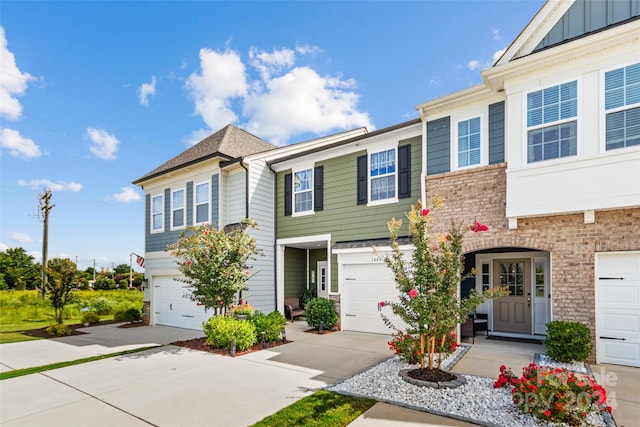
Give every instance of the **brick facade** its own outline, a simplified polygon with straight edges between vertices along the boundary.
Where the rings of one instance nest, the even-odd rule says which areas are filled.
[[[551,253],[552,320],[565,320],[587,323],[595,335],[595,286],[594,265],[596,252],[628,251],[640,250],[640,234],[637,229],[640,224],[640,208],[600,211],[595,212],[595,223],[585,224],[583,213],[524,218],[518,218],[517,229],[509,229],[506,214],[506,163],[484,167],[434,175],[426,177],[426,200],[437,194],[445,199],[445,208],[433,213],[441,219],[434,225],[440,228],[435,231],[444,232],[448,227],[450,218],[470,225],[476,220],[489,225],[489,231],[465,238],[464,251],[471,252],[485,249],[515,247],[546,251]]]

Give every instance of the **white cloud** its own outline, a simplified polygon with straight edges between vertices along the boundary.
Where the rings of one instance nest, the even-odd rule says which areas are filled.
[[[144,106],[148,106],[148,100],[150,96],[154,96],[156,92],[156,77],[152,76],[151,83],[144,83],[138,88],[139,94],[139,100],[140,104]]]
[[[14,54],[9,50],[4,28],[0,26],[0,64],[3,64],[0,68],[0,117],[4,117],[10,120],[17,120],[21,117],[22,111],[22,106],[16,97],[24,94],[27,88],[27,83],[35,78],[29,74],[21,72],[17,65]]]
[[[502,40],[500,32],[500,29],[495,29],[495,28],[491,30],[493,34],[493,39],[496,41],[500,41]]]
[[[113,197],[116,200],[123,203],[128,203],[133,201],[137,201],[141,199],[140,195],[135,189],[128,187],[122,187],[121,192],[115,194]]]
[[[503,49],[497,51],[493,53],[492,59],[493,61],[491,65],[492,65],[497,62],[504,53],[505,53],[506,49],[507,48],[503,48]]]
[[[5,252],[10,248],[5,244],[1,242],[0,243],[0,251]]]
[[[5,129],[0,129],[0,147],[8,149],[11,156],[26,159],[36,158],[41,156],[41,152],[39,146],[34,143],[31,139],[21,136],[18,131],[11,129],[3,128]]]
[[[481,65],[479,60],[470,60],[467,64],[467,68],[472,71],[478,69],[480,66]]]
[[[358,111],[356,107],[359,97],[354,91],[356,81],[320,76],[313,68],[302,67],[291,70],[283,76],[269,81],[265,93],[256,93],[246,97],[245,112],[251,118],[245,127],[248,131],[265,138],[276,144],[284,144],[294,135],[307,132],[324,133],[334,129],[348,129],[363,126],[374,129],[368,114]]]
[[[19,232],[12,232],[10,236],[11,240],[15,241],[22,244],[26,243],[30,243],[33,241],[33,237],[27,234]]]
[[[313,55],[322,51],[315,46],[303,45],[294,49],[282,48],[268,52],[252,47],[249,52],[248,64],[258,77],[252,79],[237,51],[215,52],[205,48],[200,50],[201,72],[190,75],[187,85],[196,104],[196,112],[201,115],[209,129],[196,131],[191,137],[191,141],[196,142],[229,123],[235,123],[240,120],[237,114],[242,113],[245,129],[275,144],[286,144],[291,137],[309,132],[321,134],[363,126],[374,129],[369,114],[357,110],[359,96],[356,92],[356,80],[344,79],[340,76],[321,76],[312,68],[305,66],[296,66],[297,55]]]
[[[117,147],[120,142],[117,138],[104,130],[87,127],[87,134],[92,143],[90,146],[90,150],[96,157],[107,160],[112,160],[116,158],[115,155]]]
[[[35,179],[27,181],[28,180],[18,179],[18,185],[23,187],[27,187],[33,190],[38,190],[42,188],[47,188],[53,191],[65,191],[78,192],[83,188],[82,184],[73,182],[66,182],[62,181],[54,182],[50,180],[46,179]]]
[[[231,99],[245,96],[247,91],[246,71],[245,66],[237,52],[230,50],[224,52],[214,51],[207,48],[201,48],[200,55],[201,74],[193,73],[189,76],[186,84],[195,102],[196,113],[202,116],[203,120],[210,129],[218,130],[228,124],[236,122],[238,118],[231,107]]]

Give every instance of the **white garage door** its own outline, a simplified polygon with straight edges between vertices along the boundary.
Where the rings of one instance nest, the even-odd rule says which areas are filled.
[[[640,253],[597,254],[596,261],[596,323],[597,357],[598,362],[640,367]]]
[[[185,294],[188,289],[186,284],[175,280],[170,276],[154,276],[153,281],[155,295],[154,300],[155,304],[152,308],[155,316],[155,324],[169,326],[198,330],[202,330],[202,322],[207,320],[213,314],[205,312],[204,308],[189,299]]]
[[[385,334],[389,335],[396,331],[384,325],[379,308],[379,301],[397,301],[398,292],[391,272],[386,264],[344,264],[343,269],[343,278],[341,291],[342,311],[342,329],[345,330]],[[406,325],[392,313],[389,306],[382,309],[387,316],[392,319],[396,327],[404,329]]]

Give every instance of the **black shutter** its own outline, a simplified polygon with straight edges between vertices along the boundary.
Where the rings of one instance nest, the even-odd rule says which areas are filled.
[[[367,204],[368,200],[368,168],[367,155],[357,157],[357,204]]]
[[[289,173],[284,176],[284,216],[292,216],[292,174]]]
[[[411,145],[406,145],[398,147],[398,198],[407,198],[411,197],[411,155]]]
[[[314,211],[323,211],[323,166],[318,166],[314,168]]]

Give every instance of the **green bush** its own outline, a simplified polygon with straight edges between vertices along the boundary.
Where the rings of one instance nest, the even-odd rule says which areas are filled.
[[[305,314],[308,325],[315,329],[319,329],[320,322],[322,321],[324,329],[331,329],[336,324],[338,319],[334,303],[332,300],[321,298],[312,298],[305,306]]]
[[[126,321],[129,322],[137,322],[141,320],[142,316],[141,311],[137,309],[132,307],[125,310],[117,310],[114,314],[114,320],[120,322]]]
[[[286,326],[286,319],[284,315],[278,311],[274,311],[267,315],[257,310],[248,320],[255,326],[255,334],[257,342],[261,342],[261,333],[265,331],[265,342],[278,342],[281,338],[281,330]]]
[[[82,316],[82,318],[81,323],[86,324],[97,324],[100,322],[100,318],[95,312],[91,311],[86,311]]]
[[[556,361],[568,363],[575,361],[583,361],[589,357],[592,347],[592,340],[590,331],[588,327],[582,323],[565,321],[553,321],[546,324],[547,330],[547,336],[545,343],[547,350],[547,355]]]
[[[92,309],[99,315],[106,315],[111,314],[113,310],[115,305],[113,301],[105,297],[99,297],[92,300],[91,305]]]
[[[50,335],[57,336],[67,336],[71,335],[71,329],[69,329],[66,325],[62,324],[56,324],[49,326],[46,330]]]
[[[237,352],[246,350],[256,343],[255,328],[254,324],[247,320],[239,320],[231,316],[216,315],[212,317],[207,321],[202,324],[208,344],[214,347],[230,350],[232,340],[235,339]]]

